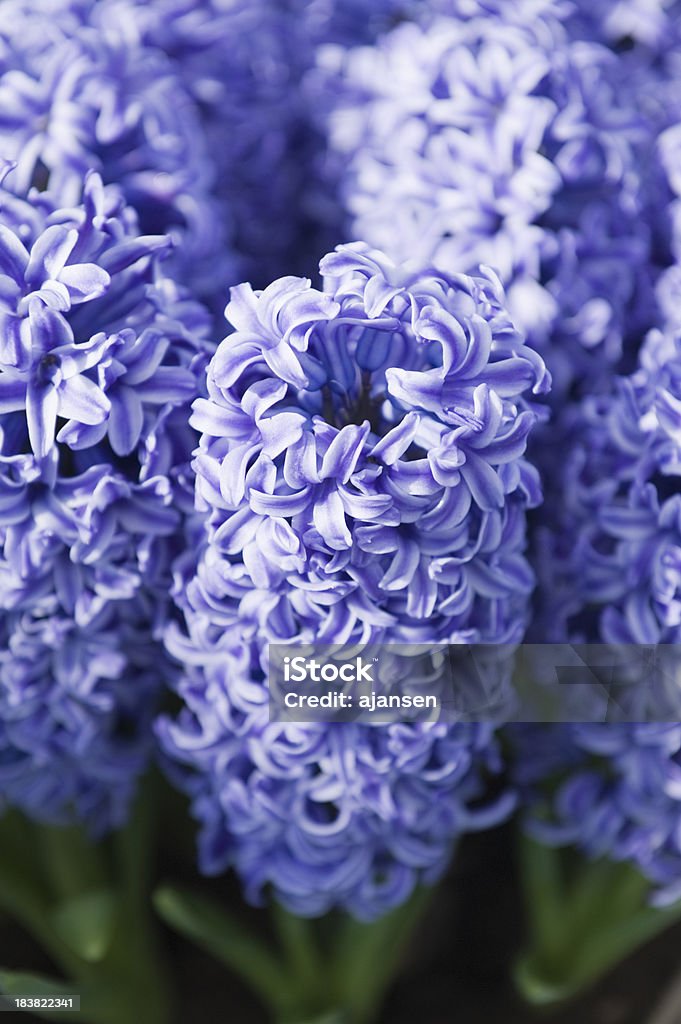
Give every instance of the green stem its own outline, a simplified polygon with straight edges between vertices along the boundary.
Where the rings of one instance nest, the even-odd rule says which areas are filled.
[[[372,1021],[403,959],[406,949],[416,927],[432,900],[432,889],[421,888],[403,905],[377,921],[370,923],[360,923],[347,918],[339,936],[333,958],[335,995],[338,1003],[348,1014],[348,1019],[355,1024],[367,1024]]]
[[[61,899],[76,897],[86,891],[100,889],[108,884],[109,876],[101,848],[92,843],[80,827],[51,827],[45,826],[40,829],[40,857],[43,867],[42,874],[53,893]]]
[[[651,885],[632,865],[604,860],[580,862],[573,876],[569,879],[566,862],[574,853],[552,849],[523,836],[520,843],[520,861],[529,933],[528,947],[516,964],[515,977],[519,988],[527,1000],[536,1004],[550,1004],[571,998],[587,988],[629,954],[681,917],[681,902],[663,910],[650,907],[648,900]]]
[[[39,943],[52,958],[68,972],[75,972],[80,966],[80,960],[67,948],[54,925],[51,912],[53,903],[51,886],[45,877],[40,857],[35,855],[41,848],[41,830],[27,822],[16,813],[8,813],[0,823],[0,905],[5,912],[19,922]]]
[[[209,900],[199,893],[166,885],[155,893],[154,902],[159,915],[169,925],[212,955],[245,981],[274,1012],[279,1013],[285,1008],[290,975],[286,969],[261,941],[248,933],[241,923],[232,919],[213,899]]]
[[[113,856],[117,883],[117,909],[109,953],[101,966],[102,980],[107,995],[100,1010],[100,1024],[121,1024],[133,1020],[144,1020],[146,1024],[166,1024],[170,1017],[170,981],[159,947],[159,939],[150,895],[153,869],[152,857],[157,823],[154,811],[155,806],[156,778],[147,778],[126,828],[113,837]]]
[[[144,1020],[146,1024],[167,1024],[169,1017],[168,987],[159,955],[149,896],[150,851],[153,838],[153,799],[146,784],[126,828],[101,846],[94,846],[78,828],[62,829],[32,824],[12,814],[0,822],[0,905],[32,934],[69,979],[64,985],[83,997],[83,1017],[94,1024],[127,1024],[134,1020]],[[14,972],[4,972],[8,983]]]
[[[320,953],[318,937],[314,934],[314,923],[294,915],[285,910],[279,903],[273,903],[272,915],[281,948],[284,952],[290,974],[296,978],[298,987],[311,993],[316,993],[323,977],[323,962]]]
[[[429,901],[430,893],[424,889],[416,893],[405,905],[373,923],[361,923],[338,914],[321,920],[309,920],[292,915],[279,906],[273,907],[273,918],[281,952],[276,953],[220,908],[199,893],[167,886],[156,892],[155,903],[160,916],[171,926],[214,956],[246,982],[269,1008],[278,1024],[370,1024],[400,963],[413,930]]]

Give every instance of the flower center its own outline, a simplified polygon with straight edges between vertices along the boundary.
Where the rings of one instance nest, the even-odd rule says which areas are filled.
[[[37,376],[40,383],[46,384],[51,383],[56,386],[61,382],[62,376],[60,359],[51,352],[41,358],[37,366]]]
[[[360,425],[365,420],[369,421],[373,433],[381,435],[381,411],[382,399],[376,395],[372,395],[371,374],[367,371],[363,371],[361,379],[361,384],[354,394],[340,393],[327,385],[323,390],[323,415],[327,422],[339,428],[352,424]]]

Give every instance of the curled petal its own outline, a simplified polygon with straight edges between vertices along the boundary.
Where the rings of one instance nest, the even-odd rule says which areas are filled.
[[[111,407],[108,428],[109,438],[114,452],[121,457],[130,454],[135,448],[140,438],[143,424],[143,407],[140,398],[133,388],[122,385],[114,389],[110,396],[110,403]]]
[[[95,383],[83,375],[77,375],[63,381],[58,388],[58,414],[64,418],[77,421],[87,425],[96,425],[108,417],[112,405],[109,400]]]
[[[47,456],[54,443],[59,400],[56,388],[50,383],[44,383],[32,380],[28,382],[26,398],[26,410],[29,438],[32,450],[39,459]]]

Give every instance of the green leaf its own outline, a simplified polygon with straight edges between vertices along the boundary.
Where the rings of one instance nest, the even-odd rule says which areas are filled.
[[[285,964],[262,942],[205,897],[197,893],[165,886],[156,892],[154,902],[158,913],[168,924],[206,950],[242,977],[269,1006],[280,1024],[362,1024],[372,1019],[376,1008],[394,974],[416,922],[430,898],[429,889],[419,890],[405,905],[376,922],[365,924],[346,916],[332,915],[320,922],[312,922],[296,917],[277,905],[274,909],[275,923],[286,958]],[[326,926],[329,940],[324,949],[319,939]]]
[[[110,947],[113,933],[116,905],[115,893],[110,889],[102,889],[83,893],[61,903],[52,910],[52,922],[56,932],[72,950],[89,963],[95,963],[102,960]]]
[[[55,826],[41,825],[35,828],[40,837],[39,848],[42,865],[42,874],[50,886],[54,902],[58,902],[78,896],[85,891],[103,889],[109,884],[108,871],[101,845],[93,842],[82,825],[66,826]]]
[[[534,944],[541,949],[544,957],[548,959],[560,958],[562,951],[561,945],[564,925],[565,898],[560,870],[560,865],[554,850],[535,841],[521,833],[519,858],[527,918],[532,932]]]
[[[518,991],[527,1002],[536,1007],[551,1006],[569,999],[579,991],[579,986],[575,984],[573,979],[567,982],[552,978],[540,956],[525,953],[518,958],[513,967],[513,980]]]
[[[167,924],[199,945],[242,977],[261,997],[269,1006],[279,1011],[286,1006],[290,987],[290,975],[268,947],[220,908],[214,902],[195,892],[168,886],[160,888],[154,895],[154,904],[159,915]]]
[[[0,969],[0,991],[4,994],[14,995],[21,994],[36,996],[57,995],[76,995],[72,986],[68,986],[65,982],[44,975],[5,969]]]
[[[527,916],[530,927],[529,945],[515,965],[514,976],[517,987],[528,1002],[539,1005],[561,1002],[582,992],[635,950],[681,917],[681,902],[662,911],[647,904],[651,884],[632,865],[603,859],[592,861],[582,858],[573,877],[567,882],[566,862],[572,854],[559,849],[552,849],[523,836],[519,847]]]
[[[336,1003],[349,1011],[350,1019],[354,1022],[371,1021],[398,968],[415,927],[432,899],[433,890],[422,886],[406,903],[374,922],[362,923],[347,916],[340,931],[334,954]]]
[[[156,944],[156,922],[153,918],[148,880],[150,862],[153,795],[144,784],[137,801],[135,820],[144,824],[141,830],[130,825],[95,847],[80,829],[38,825],[11,813],[0,821],[0,906],[24,925],[67,978],[75,979],[71,991],[81,995],[84,1011],[73,1018],[81,1024],[120,1024],[142,1019],[147,1024],[168,1024],[171,1000],[164,962]],[[49,982],[49,990],[59,991],[59,983]],[[57,1020],[64,1021],[67,1012],[59,1010]],[[7,974],[8,985],[15,975]]]
[[[314,990],[325,987],[324,980],[322,975],[323,965],[315,928],[315,922],[295,915],[289,912],[279,904],[275,902],[272,907],[272,916],[282,949],[285,953],[290,972],[297,978],[298,985],[306,990],[311,995]]]

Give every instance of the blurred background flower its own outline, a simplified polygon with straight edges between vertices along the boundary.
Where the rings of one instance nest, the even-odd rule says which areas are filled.
[[[182,238],[182,246],[175,252],[176,274],[204,296],[229,275],[231,257],[227,221],[212,191],[216,173],[208,154],[208,145],[195,104],[168,56],[159,49],[129,39],[130,11],[107,19],[105,6],[89,0],[53,0],[46,6],[12,0],[0,10],[0,154],[18,165],[8,185],[22,196],[33,186],[53,192],[64,207],[78,201],[85,173],[95,168],[106,183],[116,183],[136,210],[143,231]]]
[[[468,269],[482,261],[495,267],[507,287],[511,312],[536,346],[550,358],[559,398],[574,381],[593,380],[608,371],[652,314],[650,231],[642,214],[640,150],[649,144],[649,127],[631,94],[620,88],[621,68],[607,48],[573,37],[558,17],[563,5],[542,4],[531,18],[517,5],[468,5],[463,17],[427,19],[423,25],[404,24],[380,39],[375,48],[324,48],[319,57],[322,78],[328,79],[330,152],[337,154],[340,193],[349,215],[350,230],[399,260],[432,261],[443,270]]]
[[[0,265],[2,269],[2,345],[0,349],[0,605],[3,615],[0,661],[1,791],[6,800],[45,820],[66,820],[75,812],[96,830],[122,824],[134,784],[152,752],[150,719],[170,669],[153,640],[162,626],[168,601],[169,565],[181,528],[183,479],[195,437],[185,421],[205,361],[208,314],[161,273],[158,259],[170,245],[166,238],[138,235],[135,215],[116,191],[91,172],[85,181],[81,206],[58,208],[49,193],[32,192],[22,200],[4,188],[0,195]]]

